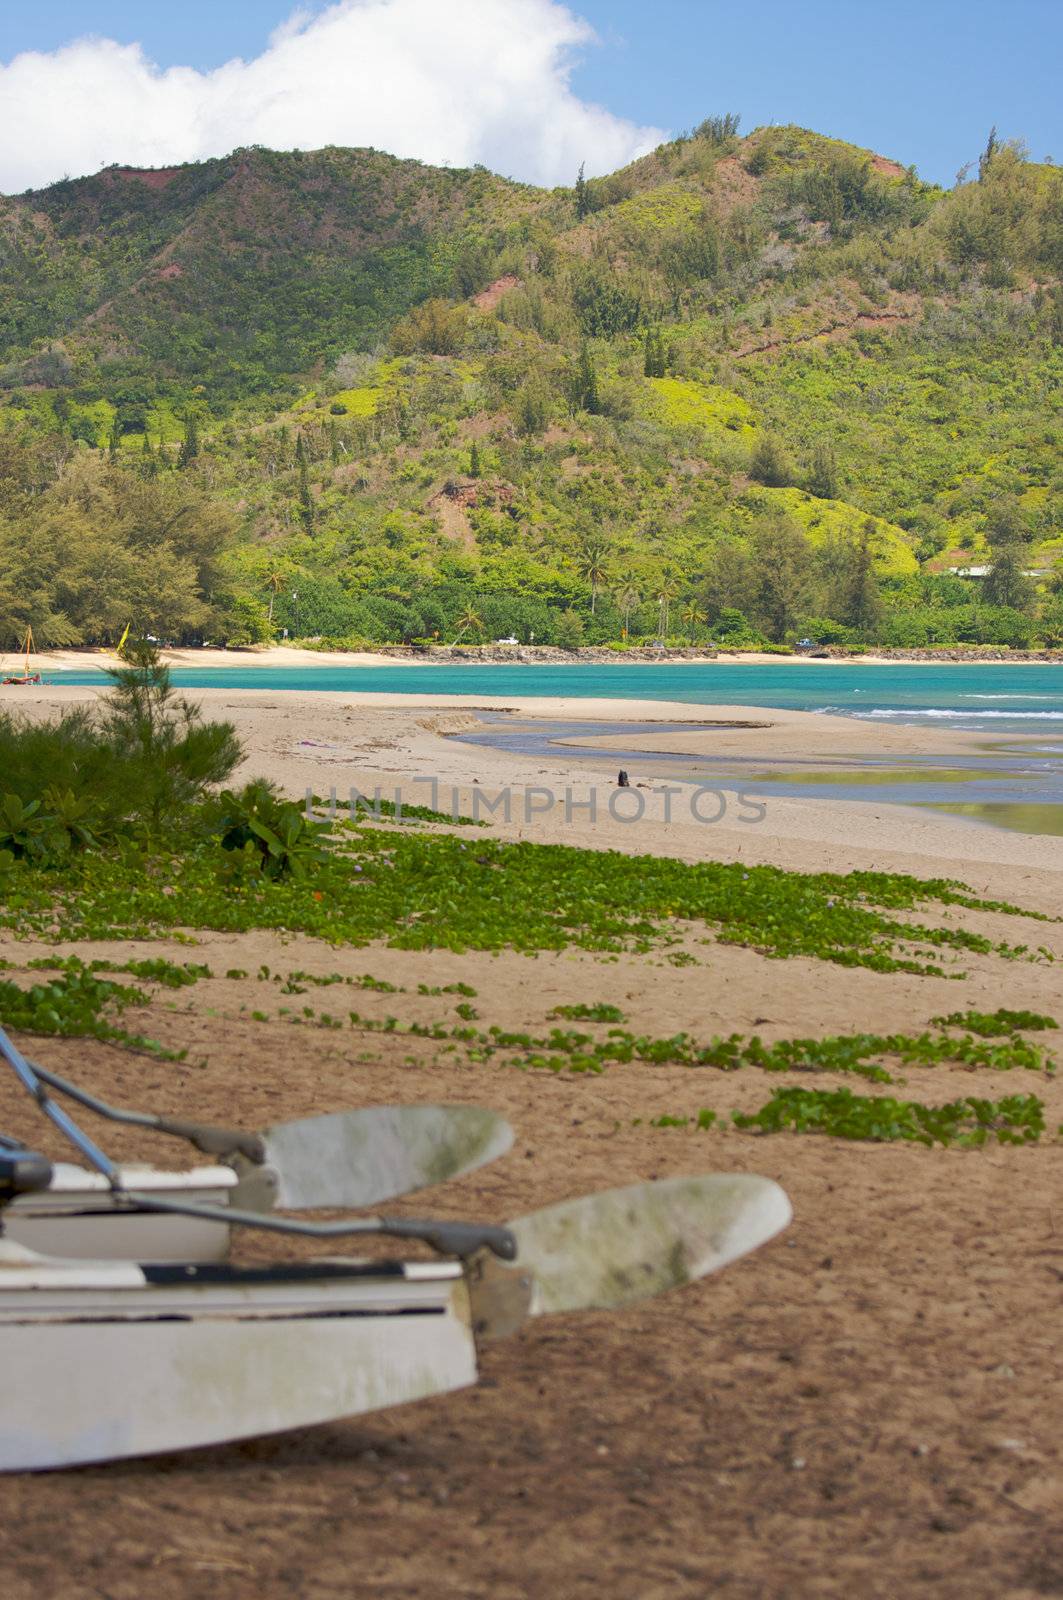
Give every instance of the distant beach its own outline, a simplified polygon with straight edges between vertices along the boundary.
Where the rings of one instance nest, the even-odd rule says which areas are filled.
[[[508,787],[515,795],[509,821],[499,814],[491,823],[496,835],[698,859],[737,859],[812,870],[885,870],[962,878],[993,897],[1018,899],[1055,912],[1063,901],[1063,839],[979,825],[967,816],[881,799],[872,787],[858,798],[838,798],[806,785],[781,794],[761,780],[774,768],[908,768],[915,762],[954,769],[985,756],[988,732],[994,747],[1017,753],[1040,749],[1045,739],[1004,733],[998,720],[961,732],[932,717],[909,721],[741,703],[576,694],[420,693],[432,674],[400,670],[400,692],[365,687],[393,675],[358,674],[356,688],[327,688],[328,676],[303,671],[289,688],[290,669],[276,673],[286,683],[231,684],[232,673],[215,673],[223,682],[188,688],[206,714],[232,720],[247,752],[237,780],[266,776],[294,796],[336,794],[341,805],[355,788],[465,812]],[[685,774],[688,789],[707,761],[749,773],[737,786],[766,802],[762,821],[749,823],[734,802],[709,826],[664,793],[673,773]],[[509,730],[532,729],[546,720],[595,724],[595,748],[574,750],[557,741],[528,754],[487,741],[502,719]],[[0,709],[20,706],[34,716],[98,698],[104,684],[69,679],[37,688],[0,688]],[[663,744],[676,753],[672,767],[655,762],[630,774],[640,815],[636,824],[616,819],[608,809],[623,751]],[[531,788],[549,792],[552,802],[525,816],[523,794]],[[643,724],[640,734],[601,735],[601,724]],[[518,689],[527,684],[527,674],[494,668]],[[571,670],[559,669],[560,686],[578,688]],[[666,732],[673,723],[701,725],[694,732]],[[677,669],[632,668],[646,678]],[[450,676],[464,683],[466,669],[451,669]],[[783,670],[802,675],[806,668],[789,664]]]
[[[585,647],[575,652],[540,646],[440,646],[427,651],[397,645],[362,651],[324,650],[279,644],[240,649],[177,647],[161,651],[164,659],[177,671],[224,670],[238,672],[260,670],[416,667],[423,670],[499,666],[586,668],[590,666],[622,667],[643,664],[675,666],[729,665],[869,667],[878,666],[1063,666],[1063,651],[1009,651],[986,646],[850,654],[843,650],[812,653],[687,648],[612,650],[607,647]],[[31,672],[105,671],[118,663],[114,651],[55,648],[30,654]],[[0,655],[0,670],[16,670],[26,659],[15,650]]]

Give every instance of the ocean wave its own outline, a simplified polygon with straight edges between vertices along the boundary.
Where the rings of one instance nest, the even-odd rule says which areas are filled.
[[[987,719],[1052,721],[1063,720],[1063,711],[1038,711],[968,710],[957,708],[917,708],[895,709],[875,708],[855,714],[861,719],[873,718],[910,720],[916,718],[966,720]]]

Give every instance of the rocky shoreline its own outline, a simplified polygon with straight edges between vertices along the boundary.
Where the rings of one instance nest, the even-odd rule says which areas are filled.
[[[989,646],[949,646],[933,648],[899,648],[883,647],[869,653],[878,661],[894,661],[932,663],[1063,663],[1063,649],[1023,650]],[[832,659],[857,661],[862,657],[844,648],[832,647],[823,653]]]
[[[903,648],[883,647],[863,652],[832,645],[812,651],[721,651],[701,646],[660,648],[639,645],[622,651],[600,646],[584,646],[570,650],[548,645],[437,645],[429,646],[381,645],[373,647],[376,655],[394,660],[455,664],[494,664],[558,665],[725,661],[731,663],[745,659],[762,664],[766,660],[792,661],[804,659],[859,662],[978,663],[1063,663],[1063,649],[1021,650],[990,646],[946,646],[935,648]]]
[[[635,647],[622,651],[600,646],[582,646],[571,650],[549,645],[508,646],[504,645],[443,645],[427,647],[392,646],[375,646],[375,653],[396,659],[439,662],[481,664],[622,664],[626,662],[693,661],[709,661],[718,659],[720,652],[704,647],[665,648]]]

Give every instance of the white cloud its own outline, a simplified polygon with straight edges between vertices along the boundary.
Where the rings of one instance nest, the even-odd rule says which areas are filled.
[[[484,164],[504,174],[539,183],[571,183],[582,160],[589,174],[610,171],[661,142],[663,131],[639,126],[576,97],[568,82],[573,50],[595,40],[589,25],[555,0],[342,0],[315,16],[299,10],[275,31],[263,53],[249,62],[236,59],[205,73],[184,66],[160,70],[137,46],[94,37],[79,39],[51,53],[25,52],[0,67],[0,191],[12,193],[115,163],[155,167],[219,155],[244,145],[313,149],[327,144],[366,145],[438,164]]]

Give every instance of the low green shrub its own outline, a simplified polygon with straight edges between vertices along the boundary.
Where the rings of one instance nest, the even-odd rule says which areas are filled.
[[[226,875],[233,878],[301,879],[329,858],[318,842],[324,831],[320,824],[308,821],[302,808],[281,796],[273,785],[264,780],[255,780],[238,791],[227,790],[204,805],[200,825],[218,840],[222,850],[230,855],[225,865]]]
[[[175,831],[190,808],[236,767],[242,754],[231,723],[204,722],[196,708],[174,694],[170,674],[153,645],[137,642],[127,646],[125,664],[111,672],[112,694],[97,709],[73,708],[52,721],[33,722],[0,712],[0,866],[6,857],[36,865],[52,865],[75,853],[123,837],[160,838],[164,831]]]

